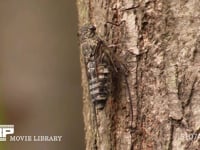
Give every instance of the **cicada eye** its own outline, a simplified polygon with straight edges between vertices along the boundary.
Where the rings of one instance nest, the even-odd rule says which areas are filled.
[[[89,28],[91,32],[92,32],[96,31],[96,27],[92,25],[89,27]]]

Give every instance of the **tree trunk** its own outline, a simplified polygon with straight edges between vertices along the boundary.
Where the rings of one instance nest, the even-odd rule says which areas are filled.
[[[97,28],[97,32],[105,41],[111,45],[117,45],[117,48],[122,51],[121,57],[128,56],[126,60],[128,67],[129,75],[126,79],[122,80],[120,94],[114,99],[109,99],[104,109],[97,112],[97,126],[93,121],[94,115],[88,89],[87,78],[82,56],[81,60],[83,95],[83,112],[85,124],[86,149],[91,150],[95,149],[102,150],[142,150],[170,150],[199,149],[200,144],[198,143],[200,128],[200,113],[199,109],[200,105],[200,85],[199,76],[200,54],[199,50],[200,46],[200,31],[199,29],[200,23],[199,19],[200,15],[200,1],[196,0],[181,0],[177,1],[163,0],[128,1],[118,0],[111,0],[107,1],[101,0],[78,0],[77,3],[79,15],[79,27],[88,22],[95,24]]]

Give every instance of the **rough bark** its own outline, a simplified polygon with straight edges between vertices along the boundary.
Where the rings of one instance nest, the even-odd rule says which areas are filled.
[[[83,62],[81,57],[82,80],[83,92],[83,101],[84,105],[83,112],[85,124],[86,146],[86,150],[95,149],[94,145],[100,150],[107,150],[111,149],[118,150],[140,149],[149,150],[171,150],[198,149],[200,145],[198,140],[200,136],[198,137],[200,130],[200,113],[199,109],[200,105],[200,83],[199,79],[200,55],[199,51],[200,39],[200,34],[199,29],[200,23],[199,19],[200,15],[200,1],[196,0],[181,0],[177,1],[163,0],[149,0],[141,1],[137,0],[133,1],[113,0],[106,1],[102,0],[78,0],[77,4],[79,12],[79,27],[88,22],[93,23],[97,26],[97,31],[100,35],[107,43],[116,45],[125,55],[131,52],[131,56],[127,61],[129,67],[128,86],[122,81],[120,93],[116,100],[110,99],[104,110],[97,112],[98,136],[95,136],[95,129],[91,104],[87,87],[87,80]],[[130,115],[130,100],[128,92],[129,88],[132,102],[132,115]],[[130,121],[133,114],[133,122]]]

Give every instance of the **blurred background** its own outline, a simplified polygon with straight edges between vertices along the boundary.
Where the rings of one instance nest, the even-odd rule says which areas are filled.
[[[0,3],[0,124],[15,124],[15,136],[30,135],[58,135],[63,136],[62,142],[0,142],[0,150],[79,150],[84,149],[84,140],[83,125],[82,110],[81,91],[80,76],[79,55],[77,35],[77,22],[76,1],[72,0],[2,0]]]

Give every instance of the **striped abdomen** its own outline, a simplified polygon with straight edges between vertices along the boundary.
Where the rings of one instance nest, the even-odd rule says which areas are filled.
[[[105,63],[99,64],[95,64],[97,63],[93,62],[94,61],[88,63],[89,87],[89,89],[92,101],[93,102],[97,109],[103,109],[109,96],[110,92],[110,71],[107,64]]]

